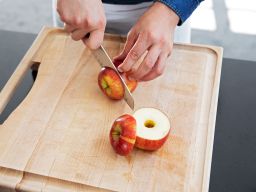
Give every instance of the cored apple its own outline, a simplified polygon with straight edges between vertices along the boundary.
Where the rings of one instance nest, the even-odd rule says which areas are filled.
[[[140,149],[153,151],[158,149],[164,144],[167,139],[169,135],[171,126],[168,118],[164,113],[157,109],[153,108],[141,108],[136,111],[133,115],[136,120],[137,127],[136,128],[136,141],[135,146]]]
[[[135,143],[136,135],[136,121],[133,116],[126,114],[117,118],[114,122],[110,131],[109,138],[110,138],[110,142],[114,150],[117,154],[125,156],[129,154],[130,154],[133,149]]]
[[[124,96],[124,88],[120,78],[118,75],[116,71],[108,67],[103,67],[100,72],[98,76],[98,84],[103,93],[110,98],[115,100],[119,100],[123,98]],[[137,85],[137,81],[128,79],[126,73],[122,74],[121,75],[128,87],[131,92],[134,91]]]

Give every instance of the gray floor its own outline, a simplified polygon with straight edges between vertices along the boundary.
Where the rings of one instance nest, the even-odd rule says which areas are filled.
[[[216,29],[212,30],[192,28],[192,43],[198,43],[216,45],[224,47],[224,57],[243,59],[248,60],[252,60],[256,61],[256,52],[255,54],[256,46],[256,33],[250,33],[250,30],[244,33],[234,32],[230,29],[230,21],[228,15],[228,10],[226,6],[225,2],[231,2],[228,0],[213,0],[210,7],[214,10],[216,25]],[[33,33],[38,33],[40,30],[43,25],[52,26],[51,4],[51,0],[0,0],[0,29]],[[255,18],[250,17],[242,22],[244,23],[248,22],[248,25],[255,25]],[[254,16],[256,13],[256,9],[250,9],[249,10],[247,6],[246,11]],[[198,9],[196,13],[201,20],[204,15],[200,15],[200,9]],[[256,0],[244,0],[248,3],[249,2],[254,5],[256,4],[251,2]],[[205,2],[200,6],[202,7],[209,2]],[[240,0],[233,0],[233,2],[237,2]],[[195,22],[192,16],[192,25],[194,21]],[[206,16],[204,21],[209,19]],[[239,10],[241,9],[239,6]]]

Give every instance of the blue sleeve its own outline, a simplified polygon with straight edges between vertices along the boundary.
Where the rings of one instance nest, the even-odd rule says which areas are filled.
[[[186,20],[193,12],[197,7],[203,0],[157,0],[157,1],[162,3],[166,5],[170,8],[179,16],[180,20],[178,24],[179,25],[186,21]]]

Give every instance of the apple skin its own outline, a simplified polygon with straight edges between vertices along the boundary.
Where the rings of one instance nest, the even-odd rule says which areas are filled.
[[[119,100],[123,98],[124,96],[124,88],[120,78],[119,77],[116,72],[116,71],[108,67],[103,67],[98,75],[98,84],[100,88],[105,95],[111,99],[115,100]],[[122,73],[121,75],[129,89],[132,92],[136,89],[137,85],[137,81],[135,80],[129,80],[127,77],[126,73]]]
[[[135,143],[136,137],[136,121],[134,117],[130,115],[126,114],[117,118],[114,122],[111,128],[109,136],[112,147],[117,154],[124,156],[126,156],[132,152]]]
[[[136,89],[138,82],[135,80],[130,80],[128,77],[127,73],[121,73],[121,75],[125,82],[127,86],[130,91],[131,92],[132,92]]]
[[[124,80],[130,91],[131,92],[132,92],[136,89],[138,82],[135,80],[130,80],[128,77],[129,72],[127,73],[121,73],[121,75]],[[113,62],[113,63],[117,69],[119,66],[119,65],[123,63],[123,60],[114,59]]]
[[[168,138],[170,131],[170,129],[168,133],[166,136],[159,140],[150,140],[142,138],[138,136],[137,135],[136,140],[135,147],[136,147],[140,149],[151,151],[158,150],[160,148],[161,148]]]

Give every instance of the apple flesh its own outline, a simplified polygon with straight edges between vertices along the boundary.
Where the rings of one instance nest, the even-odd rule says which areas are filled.
[[[133,116],[126,114],[125,114],[116,119],[113,124],[111,128],[109,136],[110,140],[110,142],[115,152],[120,155],[125,156],[129,154],[130,154],[133,149],[135,143],[136,137],[136,121]]]
[[[108,67],[103,67],[100,72],[98,76],[98,84],[100,88],[105,95],[111,99],[118,100],[122,99],[124,96],[124,88],[121,80],[116,71]],[[131,92],[133,92],[135,89],[137,85],[137,81],[133,80],[129,80],[127,77],[127,74],[123,73],[121,75],[128,87]]]
[[[136,128],[137,135],[136,136],[136,141],[135,146],[138,148],[151,151],[159,149],[166,141],[169,135],[171,126],[170,127],[170,122],[167,116],[159,110],[154,108],[142,108],[138,110],[133,114],[133,115],[136,120],[137,127]]]

